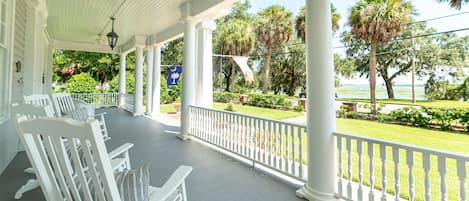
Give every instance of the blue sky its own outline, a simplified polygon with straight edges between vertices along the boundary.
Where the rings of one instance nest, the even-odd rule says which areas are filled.
[[[411,2],[415,7],[419,14],[416,18],[416,20],[425,20],[438,17],[460,13],[469,12],[469,5],[467,4],[463,6],[461,10],[452,9],[445,3],[438,3],[437,0],[411,0]],[[437,20],[427,22],[428,27],[436,28],[439,31],[446,31],[467,28],[469,28],[469,13],[460,15]],[[250,10],[251,13],[255,13],[271,5],[279,5],[283,6],[297,15],[299,8],[305,4],[305,0],[249,0],[252,6]],[[348,28],[346,20],[349,14],[349,8],[355,4],[358,0],[332,0],[332,2],[342,16],[340,22],[341,30],[337,31],[340,33],[344,28]],[[351,80],[343,80],[342,83],[347,84],[351,83],[356,84],[368,84],[367,80],[363,78],[358,78]],[[405,84],[411,83],[408,76],[403,76],[396,79],[396,83]],[[335,35],[333,45],[335,47],[342,46],[338,38],[338,34]],[[456,33],[461,36],[469,35],[469,31],[464,31]],[[333,50],[337,53],[343,53],[343,49],[337,48]],[[425,82],[425,80],[421,80],[416,83],[421,84]],[[381,79],[378,79],[378,84],[382,84]]]

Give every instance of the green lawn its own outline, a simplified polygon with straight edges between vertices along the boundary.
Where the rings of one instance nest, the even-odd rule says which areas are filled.
[[[240,113],[255,116],[263,117],[272,119],[279,120],[297,117],[303,115],[303,113],[301,112],[288,111],[284,110],[265,108],[256,107],[244,105],[239,105],[237,104],[234,106]],[[175,112],[175,110],[172,104],[164,104],[160,106],[161,113]],[[226,107],[226,103],[214,103],[214,109],[222,110]]]
[[[423,106],[444,107],[469,107],[469,101],[465,101],[447,100],[432,100],[434,101],[426,100],[417,100],[415,104]],[[377,99],[378,104],[379,103],[386,103],[405,104],[412,104],[412,100],[392,99]],[[365,102],[369,102],[369,99],[348,99],[342,98],[336,100],[348,101]]]
[[[469,154],[469,135],[418,128],[398,125],[386,124],[368,121],[347,119],[337,119],[337,131],[341,132],[370,137],[402,143],[460,153]],[[263,108],[248,106],[236,105],[236,107],[241,113],[275,119],[284,119],[301,116],[303,114],[295,112]],[[447,172],[446,179],[448,190],[448,200],[458,200],[458,190],[459,186],[455,161],[451,160],[447,160]],[[404,198],[408,198],[408,171],[406,153],[401,149],[398,165],[401,191],[400,196]],[[416,200],[423,200],[423,181],[422,155],[417,153],[414,156],[414,169]],[[389,146],[386,150],[386,170],[387,192],[395,194],[393,152]],[[436,157],[431,157],[431,169],[430,174],[432,197],[437,200],[440,195],[439,191],[440,179],[438,169],[438,162]],[[374,167],[373,172],[375,180],[375,188],[382,189],[382,164],[379,156],[379,145],[374,145]],[[366,142],[363,146],[363,185],[369,185],[369,163],[367,146]],[[352,179],[358,182],[358,158],[356,142],[352,142]],[[468,104],[463,102],[453,101],[449,102],[445,101],[434,101],[430,102],[418,102],[421,104],[436,106],[458,105]],[[347,161],[346,142],[343,141],[342,163],[344,168],[343,177],[348,179],[347,166]],[[174,107],[170,104],[161,106],[161,111],[164,112],[174,111]],[[227,105],[223,103],[214,103],[214,109],[223,109]],[[303,155],[306,156],[306,134],[303,138]],[[466,180],[466,186],[469,186],[469,180]],[[404,101],[396,101],[399,103],[404,103]],[[469,168],[467,168],[467,173],[469,176]]]

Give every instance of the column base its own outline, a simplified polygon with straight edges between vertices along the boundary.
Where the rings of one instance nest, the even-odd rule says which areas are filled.
[[[296,191],[296,196],[302,198],[306,199],[310,201],[332,201],[340,200],[333,194],[331,194],[317,191],[311,188],[309,188],[305,183],[304,187],[301,188]]]
[[[133,113],[133,115],[134,117],[143,116],[144,114],[140,112],[141,113]]]
[[[190,136],[186,134],[181,134],[181,133],[177,135],[177,139],[178,138],[181,140],[186,141],[187,140],[191,140],[191,136]]]

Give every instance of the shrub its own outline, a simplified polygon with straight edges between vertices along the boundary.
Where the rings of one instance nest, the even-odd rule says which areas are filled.
[[[346,118],[355,119],[357,119],[358,115],[358,112],[347,112],[346,114]]]
[[[169,97],[168,90],[166,80],[164,76],[161,76],[160,82],[160,100],[161,104],[166,104],[171,103],[173,102],[173,98],[170,96]]]
[[[69,80],[65,91],[69,93],[95,93],[96,89],[96,82],[90,74],[86,73],[81,73],[79,74],[73,75],[70,80]]]
[[[129,94],[134,94],[135,89],[134,84],[135,86],[135,78],[133,73],[127,71],[126,74],[126,93]],[[121,76],[117,75],[110,81],[110,85],[109,92],[119,92],[119,81],[120,77]]]
[[[413,107],[406,107],[404,108],[392,111],[390,114],[392,120],[400,122],[400,123],[409,124],[420,127],[427,127],[429,123],[429,121],[428,116],[427,116],[421,111],[420,110]]]
[[[303,112],[304,111],[302,106],[300,105],[295,105],[293,108],[294,111],[297,112]]]
[[[213,92],[213,98],[215,102],[229,103],[230,102],[238,102],[241,95],[239,93],[225,92]]]
[[[287,96],[283,95],[262,94],[249,94],[249,96],[247,104],[253,106],[263,107],[270,108],[287,108],[291,106],[291,102],[290,101],[286,101]]]
[[[227,111],[236,112],[237,110],[234,105],[233,103],[228,103],[226,106],[225,110]]]

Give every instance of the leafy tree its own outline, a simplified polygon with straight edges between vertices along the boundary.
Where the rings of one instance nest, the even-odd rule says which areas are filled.
[[[351,8],[351,13],[349,17],[349,23],[352,27],[352,32],[355,38],[369,43],[370,47],[369,59],[370,85],[370,96],[372,108],[372,113],[375,113],[376,107],[375,108],[376,100],[375,94],[376,82],[376,57],[377,47],[380,45],[385,45],[394,37],[404,32],[406,28],[405,24],[410,21],[410,15],[412,8],[410,2],[403,0],[361,0]]]
[[[278,50],[281,46],[283,44],[289,41],[293,33],[292,20],[292,13],[283,7],[274,5],[268,7],[264,10],[259,13],[255,26],[258,41],[266,48],[266,52],[264,66],[264,74],[263,93],[267,95],[269,88],[270,68],[271,62],[272,52]]]
[[[449,3],[451,7],[458,9],[461,9],[463,0],[437,0],[440,2],[447,2]],[[464,0],[465,3],[469,3],[469,0]]]
[[[96,82],[90,74],[86,73],[81,73],[79,74],[73,75],[70,79],[65,90],[66,92],[71,93],[94,93],[96,90]]]
[[[99,82],[105,82],[114,77],[118,73],[119,61],[119,56],[111,54],[88,52],[68,50],[60,49],[54,52],[53,65],[53,70],[56,76],[55,77],[60,79],[55,81],[59,81],[66,82],[73,75],[78,74],[82,72],[87,72]]]
[[[469,42],[464,42],[464,38],[458,38],[455,34],[427,37],[418,37],[414,39],[415,46],[419,46],[421,48],[415,51],[415,58],[413,55],[412,42],[410,38],[417,35],[426,35],[436,33],[435,29],[429,28],[423,23],[411,24],[411,28],[405,31],[400,37],[390,41],[386,47],[377,47],[377,73],[382,77],[387,89],[388,98],[393,99],[394,97],[393,83],[394,79],[412,71],[412,62],[415,62],[416,72],[418,76],[423,77],[432,74],[438,67],[445,66],[453,68],[460,69],[464,66],[464,59],[468,53],[465,49],[465,44],[469,45]],[[347,47],[347,56],[354,60],[356,65],[356,71],[363,75],[369,76],[369,62],[368,55],[370,51],[369,47],[364,41],[354,38],[352,34],[348,32],[344,32],[342,36],[342,40]]]
[[[251,51],[254,45],[255,37],[253,32],[249,24],[253,17],[252,15],[247,12],[250,7],[250,3],[246,0],[237,2],[230,12],[230,14],[221,19],[217,20],[217,28],[214,32],[214,51],[223,55],[230,55],[247,56]],[[216,74],[223,73],[226,84],[226,91],[234,92],[235,86],[237,74],[237,66],[231,58],[223,57],[216,57],[214,62],[217,67],[215,70]]]
[[[339,77],[342,76],[348,78],[353,78],[356,72],[356,66],[354,60],[350,59],[349,57],[341,58],[341,56],[337,54],[334,54],[334,63],[335,81],[335,85],[337,88],[340,84],[340,80]]]
[[[297,32],[297,37],[301,39],[304,44],[306,40],[306,18],[305,14],[306,10],[305,6],[300,7],[299,15],[296,17],[295,22],[295,28]],[[331,3],[331,11],[332,25],[332,29],[334,33],[339,29],[339,21],[341,17],[339,13],[337,13],[337,9]]]
[[[297,89],[299,88],[306,89],[306,56],[305,45],[300,43],[298,40],[293,40],[292,43],[298,42],[294,50],[286,50],[289,48],[283,47],[284,52],[290,51],[284,54],[278,54],[272,62],[272,69],[271,88],[276,95],[282,92],[290,96],[294,96]]]
[[[249,23],[243,20],[235,19],[225,26],[221,27],[219,39],[219,44],[221,42],[222,54],[242,56],[247,56],[251,51],[254,45],[255,37],[249,26]],[[235,80],[236,70],[237,66],[231,58],[230,63],[231,63],[230,76],[230,84],[227,91],[234,91],[235,85]]]
[[[167,65],[181,65],[183,60],[183,38],[178,38],[178,39],[171,41],[168,43],[162,48],[161,59],[162,64]],[[168,68],[162,66],[161,71],[163,75],[167,75]]]

